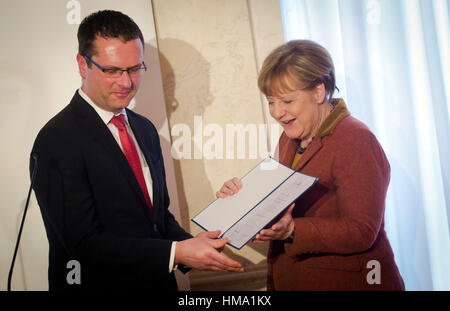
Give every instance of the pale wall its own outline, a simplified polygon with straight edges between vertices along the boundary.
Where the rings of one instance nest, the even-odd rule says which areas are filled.
[[[235,176],[241,177],[250,169],[260,162],[261,158],[251,159],[248,152],[250,145],[247,136],[246,145],[247,152],[244,159],[237,159],[236,144],[233,159],[226,159],[227,124],[259,125],[266,123],[267,110],[266,105],[257,87],[257,75],[263,59],[271,50],[283,42],[279,4],[277,0],[257,0],[253,1],[237,0],[153,0],[154,11],[169,124],[172,130],[184,123],[189,132],[176,133],[172,132],[172,143],[176,147],[180,141],[188,141],[183,148],[191,148],[191,152],[184,153],[189,158],[175,159],[175,168],[183,226],[194,234],[202,230],[189,220],[215,198],[215,193],[225,181]],[[227,247],[224,252],[244,264],[247,273],[240,275],[191,271],[192,289],[261,289],[265,286],[266,258],[267,245],[258,245],[251,244],[238,251]],[[208,159],[204,152],[210,138],[220,142],[222,137],[223,159]],[[212,125],[223,135],[202,133],[200,126],[195,128],[194,119],[201,117],[203,129]],[[266,139],[258,136],[258,148],[266,149]],[[175,148],[174,153],[179,156],[187,149]]]

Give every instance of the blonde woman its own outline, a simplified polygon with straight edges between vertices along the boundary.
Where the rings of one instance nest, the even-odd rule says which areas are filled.
[[[259,88],[267,99],[271,116],[285,129],[279,140],[279,161],[303,173],[320,178],[319,182],[288,209],[280,220],[271,227],[263,230],[255,237],[254,242],[269,241],[267,290],[404,290],[404,283],[394,260],[394,256],[384,229],[385,198],[390,178],[390,166],[383,150],[373,133],[362,123],[351,116],[343,100],[334,98],[335,82],[334,66],[330,54],[321,46],[308,40],[296,40],[287,43],[274,50],[265,60],[258,81]],[[216,195],[222,197],[235,194],[242,186],[238,178],[234,178],[224,183]]]

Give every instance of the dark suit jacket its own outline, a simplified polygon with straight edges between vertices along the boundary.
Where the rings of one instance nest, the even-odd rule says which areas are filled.
[[[76,92],[69,104],[43,127],[36,138],[33,149],[39,156],[36,179],[33,187],[40,207],[49,242],[49,290],[72,289],[145,289],[176,290],[176,282],[173,274],[168,272],[169,258],[172,241],[184,240],[192,236],[182,229],[168,210],[169,200],[166,184],[164,167],[158,134],[152,123],[145,118],[127,109],[127,113],[130,125],[149,166],[153,183],[153,213],[150,213],[136,179],[123,153],[107,127],[92,107]],[[66,280],[67,273],[72,270],[65,266],[72,259],[79,260],[81,267],[81,285],[69,285]],[[34,169],[32,160],[29,169]]]
[[[384,213],[386,193],[390,178],[390,166],[382,148],[375,137],[366,126],[349,115],[343,100],[336,100],[337,105],[330,115],[324,122],[313,140],[294,168],[303,173],[320,178],[319,182],[297,200],[293,213],[295,225],[295,236],[292,244],[276,240],[271,243],[268,258],[268,289],[275,290],[403,290],[404,286],[402,278],[397,268],[392,250],[384,229]],[[279,140],[279,160],[290,167],[296,151],[297,141],[288,138],[284,132]],[[378,262],[379,266],[372,264]]]

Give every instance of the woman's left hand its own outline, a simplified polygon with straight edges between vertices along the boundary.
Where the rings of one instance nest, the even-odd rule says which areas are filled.
[[[292,216],[292,211],[296,203],[293,203],[285,212],[279,221],[270,227],[271,228],[261,230],[255,237],[252,242],[263,242],[271,240],[285,240],[291,234],[294,229],[294,222]]]

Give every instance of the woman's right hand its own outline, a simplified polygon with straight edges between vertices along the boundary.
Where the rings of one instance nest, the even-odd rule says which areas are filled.
[[[235,194],[242,188],[242,184],[239,178],[235,177],[230,180],[225,182],[219,191],[216,192],[216,197],[219,198],[224,198],[230,195],[234,195]]]

